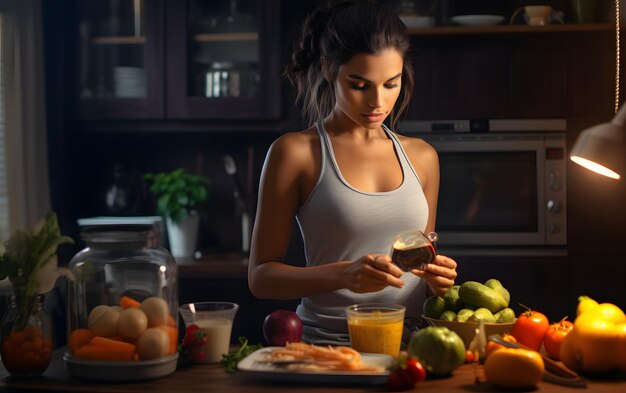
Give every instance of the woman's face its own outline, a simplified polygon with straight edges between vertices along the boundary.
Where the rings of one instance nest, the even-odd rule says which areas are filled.
[[[345,115],[358,125],[368,129],[378,128],[391,112],[400,93],[403,64],[403,58],[398,50],[391,48],[374,54],[366,53],[359,53],[355,55],[346,63],[339,67],[337,78],[334,83],[336,102],[334,113],[338,115]]]

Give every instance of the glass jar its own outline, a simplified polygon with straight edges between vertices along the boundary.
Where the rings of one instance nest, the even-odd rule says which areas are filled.
[[[68,350],[65,356],[68,373],[85,378],[109,380],[140,380],[167,375],[175,370],[177,357],[178,324],[177,311],[178,305],[177,272],[175,261],[165,249],[149,247],[148,235],[151,227],[146,225],[87,226],[80,235],[87,246],[72,258],[69,267],[74,277],[68,288]]]
[[[44,295],[23,298],[10,297],[9,308],[2,322],[0,333],[2,338],[1,353],[2,361],[6,370],[13,376],[22,377],[40,376],[47,368],[51,359],[52,347],[51,343],[52,329],[50,320],[43,307],[44,301]]]

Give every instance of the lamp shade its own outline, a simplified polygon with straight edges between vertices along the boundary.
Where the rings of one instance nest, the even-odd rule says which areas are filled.
[[[626,131],[623,125],[623,121],[626,116],[626,112],[623,106],[611,122],[597,125],[583,131],[577,139],[571,151],[570,156],[571,160],[584,167],[602,175],[615,179],[620,179],[626,163],[626,152],[624,140]]]

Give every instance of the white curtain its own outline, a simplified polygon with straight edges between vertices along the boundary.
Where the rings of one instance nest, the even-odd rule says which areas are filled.
[[[51,209],[49,185],[44,80],[44,59],[42,29],[41,0],[10,1],[8,6],[2,10],[2,65],[4,88],[6,128],[6,143],[9,217],[9,227],[11,231],[27,226],[32,226]]]

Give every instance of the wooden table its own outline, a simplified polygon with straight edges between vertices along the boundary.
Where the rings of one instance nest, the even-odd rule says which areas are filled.
[[[227,374],[220,365],[202,365],[179,371],[162,378],[144,382],[130,383],[109,383],[93,382],[70,378],[65,370],[61,350],[56,350],[52,363],[41,378],[19,379],[9,377],[3,367],[0,370],[0,392],[49,392],[130,393],[157,393],[161,392],[176,393],[272,393],[276,392],[321,393],[384,392],[388,390],[385,385],[342,385],[285,383],[272,382],[247,378],[241,373]],[[500,391],[485,383],[476,383],[476,365],[465,365],[455,371],[453,376],[449,378],[427,380],[419,384],[415,390],[421,392],[493,392]],[[574,393],[578,392],[621,393],[626,392],[626,379],[616,380],[591,381],[586,389],[578,389],[541,382],[534,392],[551,393]]]

